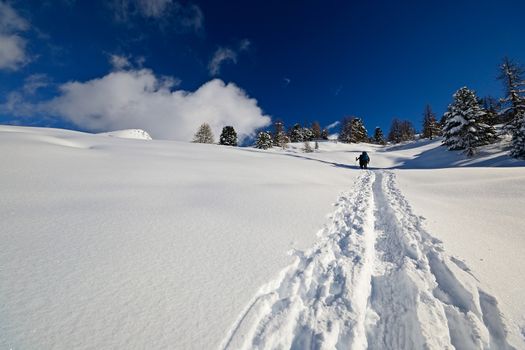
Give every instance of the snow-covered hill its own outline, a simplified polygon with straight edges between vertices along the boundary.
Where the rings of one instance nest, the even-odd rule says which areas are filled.
[[[141,129],[126,129],[124,130],[118,130],[110,132],[102,133],[98,134],[101,135],[107,135],[107,136],[123,138],[130,139],[151,140],[152,140],[152,137],[145,131]]]
[[[330,348],[347,340],[357,348],[408,348],[424,344],[432,348],[524,348],[525,310],[524,287],[525,163],[512,160],[497,149],[486,149],[474,160],[440,148],[438,142],[423,141],[394,147],[321,143],[319,152],[303,154],[297,144],[286,150],[260,150],[153,140],[149,142],[53,129],[0,126],[0,181],[0,241],[0,348],[34,348],[79,349],[102,348],[203,349],[240,346],[270,348],[277,343]],[[359,171],[354,159],[362,149],[371,153],[373,171]]]

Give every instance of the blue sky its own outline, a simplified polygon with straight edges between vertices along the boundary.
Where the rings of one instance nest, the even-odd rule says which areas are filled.
[[[216,129],[226,123],[240,126],[244,135],[267,124],[270,119],[282,119],[289,127],[293,122],[309,123],[317,119],[323,127],[349,114],[362,117],[370,133],[376,125],[387,130],[393,117],[412,120],[419,129],[423,107],[429,103],[439,116],[444,112],[454,91],[465,85],[475,89],[479,96],[501,96],[501,84],[495,79],[500,61],[505,55],[525,64],[525,21],[520,17],[525,11],[524,1],[210,1],[178,2],[174,0],[52,1],[0,1],[0,69],[0,123],[64,127],[90,131],[129,127],[149,128],[161,138],[185,139],[196,124],[208,118]],[[178,132],[173,120],[187,124],[188,131]]]

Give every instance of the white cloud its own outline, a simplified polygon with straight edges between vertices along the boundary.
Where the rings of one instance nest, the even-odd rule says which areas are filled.
[[[171,0],[113,0],[110,4],[114,12],[116,21],[126,22],[135,16],[160,20],[161,19],[170,19],[169,24],[178,30],[191,30],[197,32],[202,30],[204,23],[204,16],[199,6],[191,3],[182,4],[179,2]]]
[[[23,87],[23,91],[28,94],[33,94],[39,89],[47,86],[50,84],[50,80],[48,76],[45,74],[38,73],[40,74],[33,74],[25,78]]]
[[[220,73],[221,65],[225,62],[230,61],[237,64],[237,53],[229,48],[224,48],[220,47],[214,54],[208,65],[208,70],[211,75],[216,75]]]
[[[19,16],[15,10],[8,4],[0,0],[0,30],[2,33],[18,31],[24,31],[29,29],[29,24],[26,20]]]
[[[249,49],[251,45],[251,41],[247,39],[244,39],[240,41],[239,46],[239,51],[245,51]]]
[[[172,3],[172,0],[136,0],[136,5],[141,13],[146,17],[160,17],[165,14],[165,12]]]
[[[270,117],[263,114],[255,99],[248,97],[244,91],[232,83],[226,84],[221,80],[217,79],[209,81],[193,92],[180,90],[172,91],[174,79],[157,78],[150,69],[133,70],[112,72],[101,78],[83,82],[69,82],[61,86],[59,96],[36,107],[40,113],[50,113],[68,120],[81,127],[93,131],[106,131],[130,128],[140,128],[149,132],[154,138],[190,141],[199,125],[205,122],[209,123],[217,137],[224,125],[233,125],[241,139],[254,134],[256,129],[269,125]]]
[[[199,32],[203,30],[204,26],[204,16],[202,11],[199,6],[193,4],[189,4],[183,5],[179,3],[174,3],[174,12],[177,20],[173,23],[178,29],[187,30],[191,30],[195,32]]]
[[[215,52],[213,56],[208,65],[208,68],[210,75],[214,76],[219,74],[221,69],[221,65],[226,62],[230,61],[235,64],[237,63],[238,53],[249,50],[251,43],[248,39],[244,39],[240,41],[236,50],[230,48],[224,47],[219,47]]]
[[[340,121],[336,121],[332,123],[327,126],[326,127],[327,130],[333,129],[334,128],[340,124]]]
[[[17,14],[15,10],[7,3],[0,1],[0,69],[11,70],[16,70],[28,62],[29,60],[26,50],[26,40],[18,34],[29,29],[29,23]]]
[[[109,57],[110,64],[111,64],[114,70],[122,70],[131,67],[131,64],[128,57],[120,55],[114,54],[110,54]]]

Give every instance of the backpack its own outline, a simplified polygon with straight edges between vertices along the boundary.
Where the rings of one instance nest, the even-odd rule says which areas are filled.
[[[370,162],[370,159],[367,153],[363,153],[362,156],[362,160],[367,163]]]

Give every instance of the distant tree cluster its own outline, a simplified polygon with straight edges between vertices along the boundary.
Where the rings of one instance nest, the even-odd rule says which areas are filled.
[[[211,128],[208,123],[203,123],[198,129],[194,136],[193,141],[195,143],[206,143],[210,144],[214,143],[214,136]],[[238,142],[238,138],[235,129],[231,126],[225,126],[222,130],[219,141],[219,144],[223,145],[232,146],[237,146]]]
[[[478,98],[473,90],[463,87],[454,93],[453,100],[439,122],[429,104],[424,108],[422,127],[419,137],[432,140],[437,137],[443,137],[442,143],[450,150],[463,150],[465,154],[471,156],[475,154],[478,147],[496,142],[498,138],[494,125],[503,124],[503,132],[511,136],[510,155],[517,158],[525,158],[525,69],[507,58],[504,58],[498,78],[503,82],[505,94],[500,100],[490,97]],[[355,143],[368,142],[384,146],[388,142],[393,144],[416,140],[416,129],[410,120],[393,119],[387,138],[380,127],[375,128],[373,135],[369,138],[363,119],[354,116],[343,118],[337,140],[344,143]],[[254,147],[261,149],[276,147],[286,148],[290,142],[304,143],[303,152],[312,152],[319,148],[318,140],[328,140],[328,130],[321,127],[318,121],[313,122],[309,128],[296,123],[287,131],[282,121],[274,121],[273,131],[262,131],[257,134]],[[210,124],[204,123],[199,127],[192,142],[203,143],[214,143],[214,137]],[[220,145],[237,146],[238,142],[237,134],[233,126],[224,126],[219,139]],[[310,142],[315,142],[315,149],[311,146]]]

